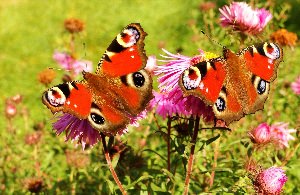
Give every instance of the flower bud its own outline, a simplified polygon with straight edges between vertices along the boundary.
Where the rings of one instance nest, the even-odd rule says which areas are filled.
[[[254,129],[249,133],[250,139],[251,139],[253,143],[259,144],[263,144],[268,143],[271,139],[271,131],[270,127],[267,123],[263,123],[258,126],[258,127]]]
[[[17,114],[17,110],[15,105],[10,102],[6,102],[5,110],[5,114],[8,119],[12,118]]]

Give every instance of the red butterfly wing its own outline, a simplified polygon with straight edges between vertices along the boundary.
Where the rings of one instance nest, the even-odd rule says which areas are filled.
[[[44,92],[42,100],[43,100],[43,102],[53,113],[61,111],[70,113],[81,119],[85,118],[89,115],[91,107],[92,97],[90,90],[87,87],[85,83],[71,82],[67,82],[69,83],[66,83],[55,86]]]
[[[251,46],[241,51],[238,55],[242,55],[244,58],[247,66],[250,72],[268,82],[272,81],[276,78],[276,74],[279,63],[282,61],[283,53],[282,48],[281,48],[275,43],[268,43],[266,42],[255,46]]]
[[[180,78],[179,84],[186,95],[195,95],[199,97],[207,103],[207,104],[212,105],[217,99],[220,93],[226,74],[224,67],[225,62],[223,58],[218,58],[207,61],[204,61],[196,64],[183,72]]]
[[[105,74],[112,77],[121,76],[126,75],[130,73],[135,72],[145,67],[147,59],[144,49],[144,44],[143,42],[146,35],[142,28],[139,24],[130,24],[122,30],[120,34],[115,38],[107,49],[105,53],[99,63],[97,69],[96,74]]]

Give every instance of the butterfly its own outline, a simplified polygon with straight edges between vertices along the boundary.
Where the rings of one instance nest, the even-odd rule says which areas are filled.
[[[181,75],[179,80],[179,84],[185,95],[193,95],[202,99],[207,105],[211,105],[216,118],[224,121],[227,125],[234,121],[238,120],[247,114],[255,113],[258,110],[262,110],[270,89],[270,82],[274,81],[277,75],[278,66],[283,57],[283,50],[278,44],[265,42],[257,45],[253,45],[241,50],[236,54],[230,50],[224,47],[222,57],[215,58],[197,63],[185,70]]]
[[[83,71],[83,80],[64,83],[53,87],[44,92],[42,98],[42,102],[54,113],[61,112],[71,114],[82,120],[87,120],[93,128],[106,135],[114,135],[119,131],[126,128],[129,123],[131,118],[136,116],[144,110],[149,102],[152,98],[152,79],[149,73],[144,69],[147,61],[147,57],[144,48],[144,41],[146,34],[140,24],[133,23],[126,26],[115,38],[108,47],[99,62],[95,73],[91,73]]]

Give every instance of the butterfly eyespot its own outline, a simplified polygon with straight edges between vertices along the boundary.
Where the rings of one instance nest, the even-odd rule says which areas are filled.
[[[133,27],[129,27],[125,29],[117,36],[117,42],[122,46],[126,48],[133,46],[139,39],[140,37],[140,35],[137,29]]]
[[[49,104],[55,107],[56,107],[60,106],[64,104],[66,100],[66,97],[62,91],[57,87],[53,87],[52,89],[47,91],[44,96],[44,97]]]
[[[257,76],[254,75],[252,78],[252,82],[256,90],[259,95],[262,95],[268,92],[269,90],[269,82],[266,81]]]
[[[201,76],[200,72],[198,68],[192,66],[188,69],[184,71],[182,79],[183,85],[185,88],[185,89],[189,90],[196,89],[200,84],[201,80]]]
[[[225,100],[221,97],[219,97],[216,102],[215,105],[218,111],[220,112],[224,111],[226,107]]]
[[[151,84],[152,81],[150,76],[148,72],[144,69],[142,69],[137,72],[131,73],[127,75],[123,76],[120,77],[121,82],[125,85],[128,86],[135,88],[142,91],[148,89]]]
[[[135,72],[135,74],[134,72],[132,76],[134,84],[136,87],[142,87],[144,85],[145,81],[145,79],[143,75],[139,72]]]
[[[263,94],[265,91],[266,93],[267,85],[266,81],[261,79],[258,84],[257,89],[258,94]]]
[[[281,50],[280,49],[276,44],[272,43],[265,43],[264,47],[263,47],[265,55],[269,58],[274,60],[280,58],[280,57],[281,53],[280,55]]]
[[[88,117],[88,119],[91,124],[94,128],[99,129],[103,128],[103,124],[104,125],[106,120],[105,119],[102,115],[102,114],[99,109],[100,108],[92,107],[90,111],[90,113]]]
[[[104,124],[105,120],[103,117],[95,113],[91,113],[90,116],[91,114],[91,118],[95,124],[96,123],[98,125]]]

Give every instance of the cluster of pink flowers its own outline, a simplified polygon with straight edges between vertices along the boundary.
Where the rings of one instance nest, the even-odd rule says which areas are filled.
[[[64,69],[68,71],[70,71],[76,76],[82,72],[83,71],[89,72],[92,71],[92,62],[87,60],[77,60],[73,57],[67,53],[63,52],[55,52],[53,56],[53,59]]]
[[[288,124],[286,123],[280,122],[282,123],[276,123],[272,125],[268,125],[267,123],[263,123],[261,124],[250,132],[249,135],[252,141],[257,144],[265,144],[271,142],[275,144],[280,148],[288,147],[288,142],[291,140],[295,140],[295,138],[290,133],[294,133],[298,130],[292,129],[288,129]]]
[[[200,49],[200,54],[194,57],[190,57],[178,54],[173,54],[163,49],[163,50],[167,55],[165,56],[161,55],[167,60],[159,60],[165,63],[164,65],[156,66],[154,73],[155,75],[159,75],[158,79],[160,92],[154,92],[154,99],[150,103],[151,107],[156,108],[156,113],[164,118],[178,115],[186,117],[193,116],[202,116],[206,121],[210,121],[214,119],[214,115],[212,111],[211,107],[207,106],[202,100],[194,96],[187,96],[185,97],[178,84],[179,78],[183,71],[198,62],[205,60],[205,53]]]
[[[252,9],[247,3],[243,2],[232,2],[229,6],[225,6],[219,9],[221,16],[220,15],[221,24],[223,27],[232,26],[233,30],[239,31],[246,34],[252,34],[252,35],[260,33],[271,19],[272,19],[272,16],[270,12],[264,9]]]
[[[16,94],[16,95],[6,99],[5,104],[5,115],[7,119],[10,119],[16,116],[17,114],[17,104],[21,103],[21,102],[23,98],[20,94]]]

